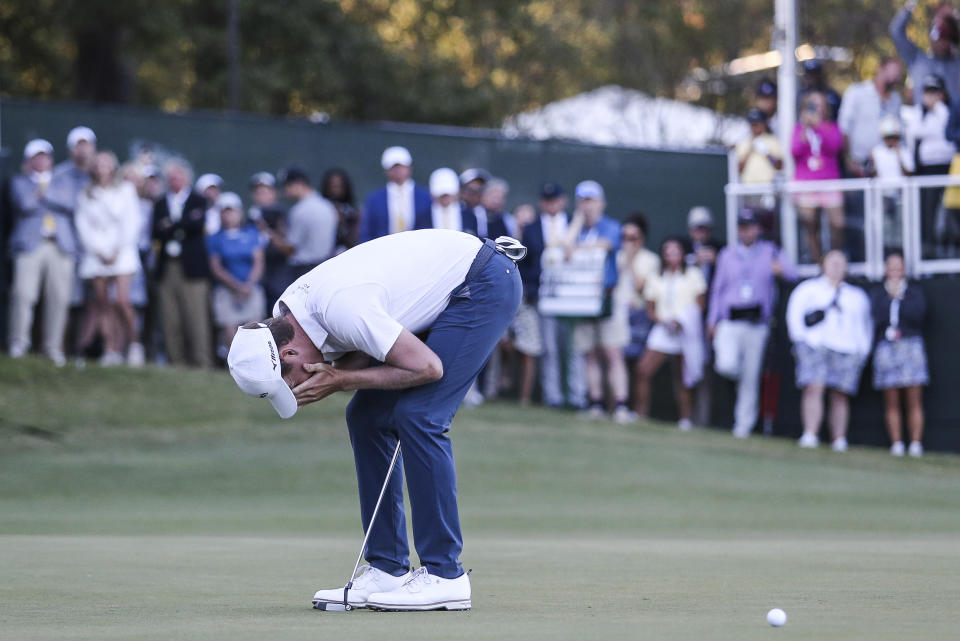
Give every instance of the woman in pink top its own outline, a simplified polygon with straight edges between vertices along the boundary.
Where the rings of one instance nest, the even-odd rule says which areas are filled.
[[[824,95],[818,92],[810,92],[803,100],[798,122],[792,135],[792,152],[795,162],[795,181],[840,179],[839,161],[843,145],[843,135],[837,124],[826,119],[827,105]],[[795,197],[799,218],[804,227],[812,262],[819,262],[822,252],[820,245],[818,208],[822,208],[827,216],[830,231],[831,249],[842,249],[844,224],[843,193],[838,191],[797,193]]]

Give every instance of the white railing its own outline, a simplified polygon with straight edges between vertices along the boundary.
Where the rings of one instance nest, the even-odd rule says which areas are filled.
[[[801,275],[808,276],[818,273],[817,265],[799,263],[798,219],[792,196],[799,193],[822,192],[863,192],[864,261],[850,263],[848,272],[874,280],[882,279],[884,258],[884,193],[899,192],[900,214],[902,229],[902,248],[908,275],[915,277],[946,273],[960,273],[960,258],[932,258],[923,256],[921,189],[956,186],[960,188],[960,176],[939,175],[885,179],[865,178],[813,181],[783,181],[765,184],[732,182],[725,185],[726,203],[726,228],[728,243],[736,240],[736,220],[742,198],[746,196],[776,196],[779,201],[780,242],[788,257],[796,264]],[[735,173],[736,163],[731,168]]]

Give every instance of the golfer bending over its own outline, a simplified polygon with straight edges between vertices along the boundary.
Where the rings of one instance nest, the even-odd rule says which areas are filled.
[[[470,609],[471,585],[459,561],[462,544],[453,453],[448,431],[461,401],[518,310],[522,286],[514,263],[499,246],[514,245],[522,258],[522,247],[512,239],[498,239],[498,244],[455,231],[428,229],[394,234],[366,242],[319,265],[293,283],[275,304],[273,318],[241,327],[231,346],[227,365],[243,392],[268,399],[283,419],[291,417],[299,407],[339,391],[357,390],[346,411],[358,480],[363,528],[367,529],[399,438],[402,466],[397,465],[370,533],[365,557],[368,563],[355,577],[346,599],[351,606],[393,610]],[[422,567],[411,573],[403,501],[403,474],[409,490],[415,543]],[[317,591],[313,603],[343,603],[344,588]]]

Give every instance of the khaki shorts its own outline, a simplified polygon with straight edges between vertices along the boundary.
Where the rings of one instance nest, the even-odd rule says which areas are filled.
[[[215,325],[222,327],[233,325],[238,326],[250,322],[261,320],[264,314],[265,298],[263,290],[260,286],[256,286],[245,301],[238,301],[228,287],[218,286],[213,290],[212,301]]]
[[[588,319],[579,321],[574,328],[573,339],[573,345],[576,352],[583,353],[589,352],[597,348],[609,349],[626,347],[629,343],[630,337],[629,321],[625,310],[615,310],[611,316],[599,319]]]

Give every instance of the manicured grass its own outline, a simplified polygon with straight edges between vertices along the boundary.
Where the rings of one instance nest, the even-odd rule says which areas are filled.
[[[960,582],[960,457],[931,455],[920,461],[890,458],[883,450],[855,449],[845,455],[799,450],[791,441],[757,438],[742,442],[708,429],[684,434],[665,424],[617,425],[579,420],[569,414],[497,404],[461,412],[453,427],[465,537],[464,565],[473,569],[474,610],[468,613],[387,614],[314,612],[308,604],[314,589],[343,585],[361,541],[353,464],[343,417],[344,396],[306,409],[289,422],[274,418],[267,404],[244,398],[225,374],[161,370],[54,369],[39,360],[0,361],[0,639],[384,639],[765,639],[946,639],[956,635],[953,619]],[[770,607],[783,607],[790,618],[781,631],[769,628],[763,618]]]

